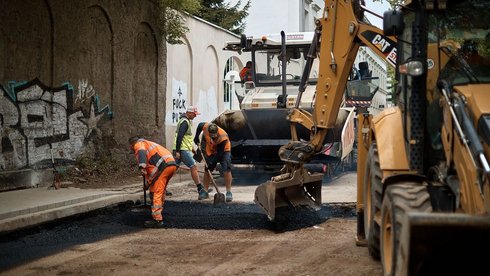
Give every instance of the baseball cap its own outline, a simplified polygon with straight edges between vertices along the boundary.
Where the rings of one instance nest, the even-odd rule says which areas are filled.
[[[186,112],[193,113],[195,113],[197,115],[201,114],[199,113],[196,106],[189,106],[186,110]]]
[[[208,130],[210,134],[216,134],[218,132],[218,128],[216,124],[212,123],[210,123],[208,127]]]

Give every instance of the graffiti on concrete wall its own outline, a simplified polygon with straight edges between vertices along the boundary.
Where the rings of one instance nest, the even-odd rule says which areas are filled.
[[[76,93],[75,100],[75,105],[78,106],[95,96],[95,90],[92,85],[89,84],[88,80],[80,80],[78,84],[78,92]]]
[[[167,112],[166,123],[170,125],[176,126],[178,121],[181,114],[185,113],[187,107],[193,104],[188,103],[188,98],[187,83],[172,78],[172,97],[171,101],[172,105],[171,108],[171,112]]]
[[[9,82],[6,86],[0,85],[0,131],[1,138],[0,149],[0,171],[27,168],[42,168],[50,165],[52,160],[74,160],[82,153],[85,145],[93,133],[98,131],[98,127],[104,122],[103,118],[110,119],[112,114],[108,106],[101,107],[98,97],[92,87],[87,91],[88,81],[80,81],[78,92],[68,82],[56,88],[47,87],[37,79],[28,82]]]

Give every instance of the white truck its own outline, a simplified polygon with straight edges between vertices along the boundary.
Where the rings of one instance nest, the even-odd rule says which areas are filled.
[[[252,64],[252,81],[242,81],[237,71],[229,71],[224,79],[234,84],[233,88],[240,102],[240,110],[226,110],[213,121],[226,130],[232,143],[232,164],[237,165],[271,166],[284,164],[277,155],[279,148],[291,139],[290,123],[287,119],[289,110],[297,104],[305,110],[312,110],[314,101],[318,72],[317,58],[313,64],[307,64],[307,57],[314,36],[314,32],[282,33],[247,37],[243,35],[240,41],[229,42],[225,44],[224,50],[235,51],[241,54],[249,53]],[[325,146],[324,154],[317,156],[316,163],[328,164],[333,162],[337,163],[349,155],[353,149],[355,134],[354,112],[355,106],[350,107],[342,107],[339,112],[335,129],[330,131],[324,142]],[[303,127],[298,127],[298,135],[300,139],[309,140],[310,131]],[[311,72],[305,81],[305,87],[299,87],[305,66],[311,66]],[[375,92],[375,86],[365,84],[364,88]],[[297,103],[298,93],[302,93],[301,102]],[[361,80],[353,82],[366,82]]]

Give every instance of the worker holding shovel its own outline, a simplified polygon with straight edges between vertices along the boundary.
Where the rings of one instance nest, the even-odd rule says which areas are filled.
[[[226,190],[226,202],[231,202],[233,198],[231,190],[232,179],[231,166],[231,143],[226,132],[215,124],[213,123],[207,123],[203,122],[198,125],[194,139],[195,144],[203,146],[200,149],[204,155],[206,167],[205,170],[209,170],[211,172],[215,169],[218,162],[220,163],[224,179]],[[209,197],[208,190],[211,179],[210,173],[206,173],[203,180],[204,186],[204,192],[205,198]],[[202,131],[203,135],[203,142],[201,145],[199,137]]]
[[[145,190],[150,189],[150,197],[152,200],[151,207],[153,220],[144,222],[145,227],[154,228],[158,228],[163,226],[163,218],[162,214],[165,201],[165,192],[169,181],[176,172],[177,166],[172,153],[164,147],[154,142],[141,138],[138,136],[132,136],[128,141],[135,155],[140,171],[146,180],[144,188]]]
[[[198,172],[197,166],[193,157],[194,152],[195,153],[192,142],[193,142],[192,129],[192,121],[196,116],[200,114],[195,106],[191,106],[186,109],[186,113],[181,115],[177,124],[176,133],[174,140],[173,147],[173,151],[177,164],[183,163],[190,169],[190,173],[193,180],[196,186],[198,194],[198,199],[203,199],[205,196],[203,185],[201,184]]]

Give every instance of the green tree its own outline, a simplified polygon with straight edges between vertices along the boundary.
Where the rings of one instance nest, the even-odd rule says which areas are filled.
[[[223,0],[201,0],[201,7],[198,12],[193,14],[205,20],[215,24],[234,33],[239,34],[244,33],[245,24],[244,20],[248,15],[248,11],[251,4],[251,0],[247,0],[246,4],[242,7],[242,1],[240,0],[234,5],[227,3]]]
[[[386,0],[386,2],[388,2],[391,6],[392,8],[396,8],[396,7],[404,4],[404,0]],[[383,3],[383,0],[373,0],[373,2],[379,2]]]
[[[183,17],[183,13],[187,13],[194,14],[198,12],[201,7],[200,0],[155,0],[157,6],[158,18],[158,26],[161,34],[165,37],[166,41],[170,44],[185,44],[182,40],[183,35],[189,30],[185,25],[185,20]]]

